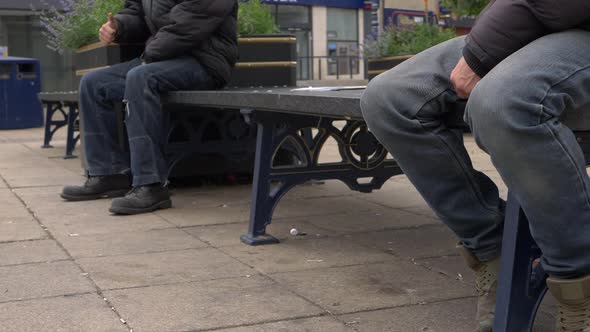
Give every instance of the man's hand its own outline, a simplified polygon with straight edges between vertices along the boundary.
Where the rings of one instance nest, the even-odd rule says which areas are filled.
[[[476,85],[481,79],[469,66],[466,62],[462,56],[458,63],[452,72],[450,78],[458,97],[463,99],[467,99],[470,95]]]
[[[108,21],[104,24],[102,26],[99,31],[99,35],[100,41],[106,44],[108,44],[114,42],[118,27],[116,22],[111,12],[108,15]]]

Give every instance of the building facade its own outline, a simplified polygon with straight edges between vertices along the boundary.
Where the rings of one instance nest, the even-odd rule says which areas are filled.
[[[40,0],[2,0],[0,3],[0,49],[5,50],[5,54],[13,56],[35,58],[40,60],[42,77],[42,89],[45,91],[62,91],[70,89],[72,85],[72,78],[70,74],[72,69],[71,57],[68,53],[60,54],[47,48],[47,43],[38,16],[32,8],[39,9],[43,9],[48,5],[59,5],[57,0],[50,0],[41,2]]]
[[[299,80],[326,80],[343,78],[352,79],[364,79],[365,70],[360,50],[360,46],[365,35],[365,24],[367,13],[364,0],[263,0],[271,9],[282,32],[296,34],[298,41],[298,54],[299,58],[298,75]]]
[[[391,24],[423,21],[426,13],[430,16],[438,14],[438,0],[262,0],[273,14],[282,32],[296,35],[298,39],[298,79],[302,81],[343,79],[361,80],[366,78],[365,62],[362,55],[362,44],[367,35],[375,35]],[[63,91],[72,86],[71,77],[66,73],[71,72],[71,55],[67,53],[59,54],[47,48],[45,38],[37,15],[31,8],[41,9],[48,4],[59,8],[60,0],[1,0],[0,5],[0,50],[7,49],[9,55],[36,58],[41,60],[44,91]]]

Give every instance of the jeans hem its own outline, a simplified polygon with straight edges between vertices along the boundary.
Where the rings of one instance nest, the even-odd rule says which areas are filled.
[[[483,263],[488,262],[500,257],[501,253],[501,252],[499,248],[495,249],[494,249],[482,251],[475,251],[473,252],[476,257],[477,257],[479,261]]]
[[[113,170],[115,169],[109,168],[92,168],[94,169],[88,168],[87,171],[88,175],[91,176],[106,176],[110,175],[119,174]]]
[[[146,185],[157,183],[162,183],[166,182],[162,180],[160,176],[154,174],[152,175],[133,176],[133,187],[145,186]]]

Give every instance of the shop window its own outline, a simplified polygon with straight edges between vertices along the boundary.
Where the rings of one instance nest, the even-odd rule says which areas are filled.
[[[298,5],[267,5],[273,14],[282,33],[287,33],[295,35],[297,39],[298,66],[297,71],[298,80],[310,80],[313,72],[313,64],[311,38],[312,33],[311,14],[311,7]]]
[[[354,75],[359,73],[359,60],[358,25],[358,17],[357,10],[352,9],[328,8],[327,22],[328,56],[328,75]]]

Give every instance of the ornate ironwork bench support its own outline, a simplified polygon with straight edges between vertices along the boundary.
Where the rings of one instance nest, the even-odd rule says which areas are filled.
[[[338,119],[267,112],[254,112],[250,110],[241,110],[249,122],[254,119],[257,123],[257,141],[249,232],[241,237],[242,242],[251,245],[278,243],[277,239],[266,232],[266,227],[271,223],[273,212],[281,198],[293,187],[311,180],[327,180],[336,179],[345,183],[353,190],[367,193],[380,188],[390,177],[403,173],[396,162],[387,158],[388,153],[368,130],[363,121]],[[341,158],[341,162],[320,163],[319,158],[322,149],[328,138],[334,138],[338,145]],[[364,178],[370,178],[370,181],[358,181]],[[342,126],[336,127],[338,121]]]
[[[77,158],[73,154],[76,144],[79,139],[79,133],[77,136],[75,132],[78,131],[76,127],[76,121],[79,115],[77,102],[46,101],[44,102],[47,106],[45,126],[44,141],[42,148],[52,148],[51,141],[55,133],[61,128],[65,126],[67,127],[67,132],[66,153],[63,159]],[[63,119],[54,119],[54,117],[57,113],[61,114]]]
[[[78,127],[79,125],[77,122],[79,115],[78,102],[68,102],[67,105],[69,109],[68,114],[67,121],[68,119],[67,135],[66,154],[63,159],[67,159],[78,158],[73,153],[76,145],[80,138],[80,131]]]
[[[45,124],[44,143],[41,148],[51,148],[53,147],[50,143],[56,131],[64,126],[66,126],[68,117],[64,109],[64,106],[62,102],[44,102],[46,105],[46,119]],[[62,113],[63,120],[54,120],[53,118],[56,112]]]

